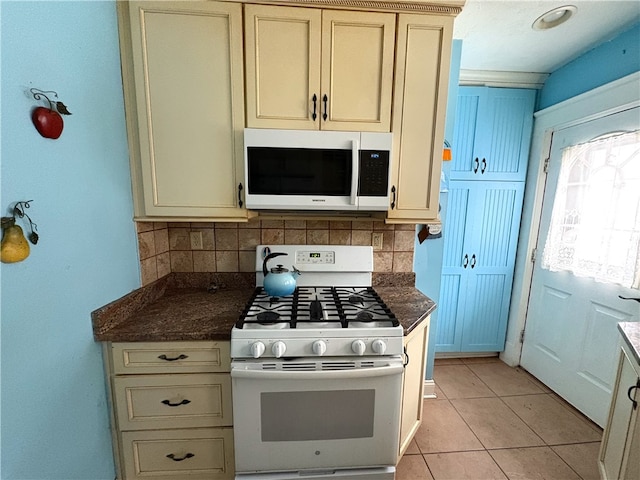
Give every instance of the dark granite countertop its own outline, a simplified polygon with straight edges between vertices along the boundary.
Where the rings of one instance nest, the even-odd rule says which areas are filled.
[[[226,340],[230,339],[231,330],[254,291],[253,274],[173,274],[132,292],[91,313],[95,341],[131,342],[140,341]],[[374,288],[399,320],[407,335],[435,309],[435,303],[414,287],[414,275],[379,274],[374,276]]]
[[[640,364],[640,322],[622,322],[618,324],[618,328],[621,333],[624,340],[627,345],[633,354],[636,361]]]

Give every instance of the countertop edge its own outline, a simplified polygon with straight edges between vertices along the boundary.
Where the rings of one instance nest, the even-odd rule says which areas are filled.
[[[618,322],[618,328],[625,343],[633,355],[636,362],[640,365],[640,322]]]

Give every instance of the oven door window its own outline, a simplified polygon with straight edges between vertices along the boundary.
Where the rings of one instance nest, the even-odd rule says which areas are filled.
[[[248,190],[253,195],[300,195],[349,196],[351,192],[352,166],[352,150],[258,147],[247,147],[248,163]]]
[[[261,429],[263,442],[281,442],[367,438],[373,437],[375,413],[375,389],[362,390],[286,392],[269,392],[261,394]]]

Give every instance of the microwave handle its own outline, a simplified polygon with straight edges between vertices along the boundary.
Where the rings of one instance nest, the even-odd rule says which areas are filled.
[[[352,140],[352,177],[351,188],[350,205],[356,205],[356,198],[358,193],[359,167],[359,140]]]

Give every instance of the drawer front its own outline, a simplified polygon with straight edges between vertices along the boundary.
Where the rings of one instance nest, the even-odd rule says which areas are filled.
[[[113,370],[115,374],[172,373],[225,372],[230,371],[230,359],[229,342],[192,342],[138,342],[112,343]]]
[[[124,468],[126,480],[139,479],[162,479],[179,480],[185,478],[193,480],[201,479],[211,480],[234,479],[233,433],[231,428],[200,429],[129,432],[122,433]]]
[[[162,428],[174,428],[232,426],[231,380],[229,374],[187,374],[181,375],[128,376],[114,377],[114,392],[117,414],[118,429],[122,431]]]

